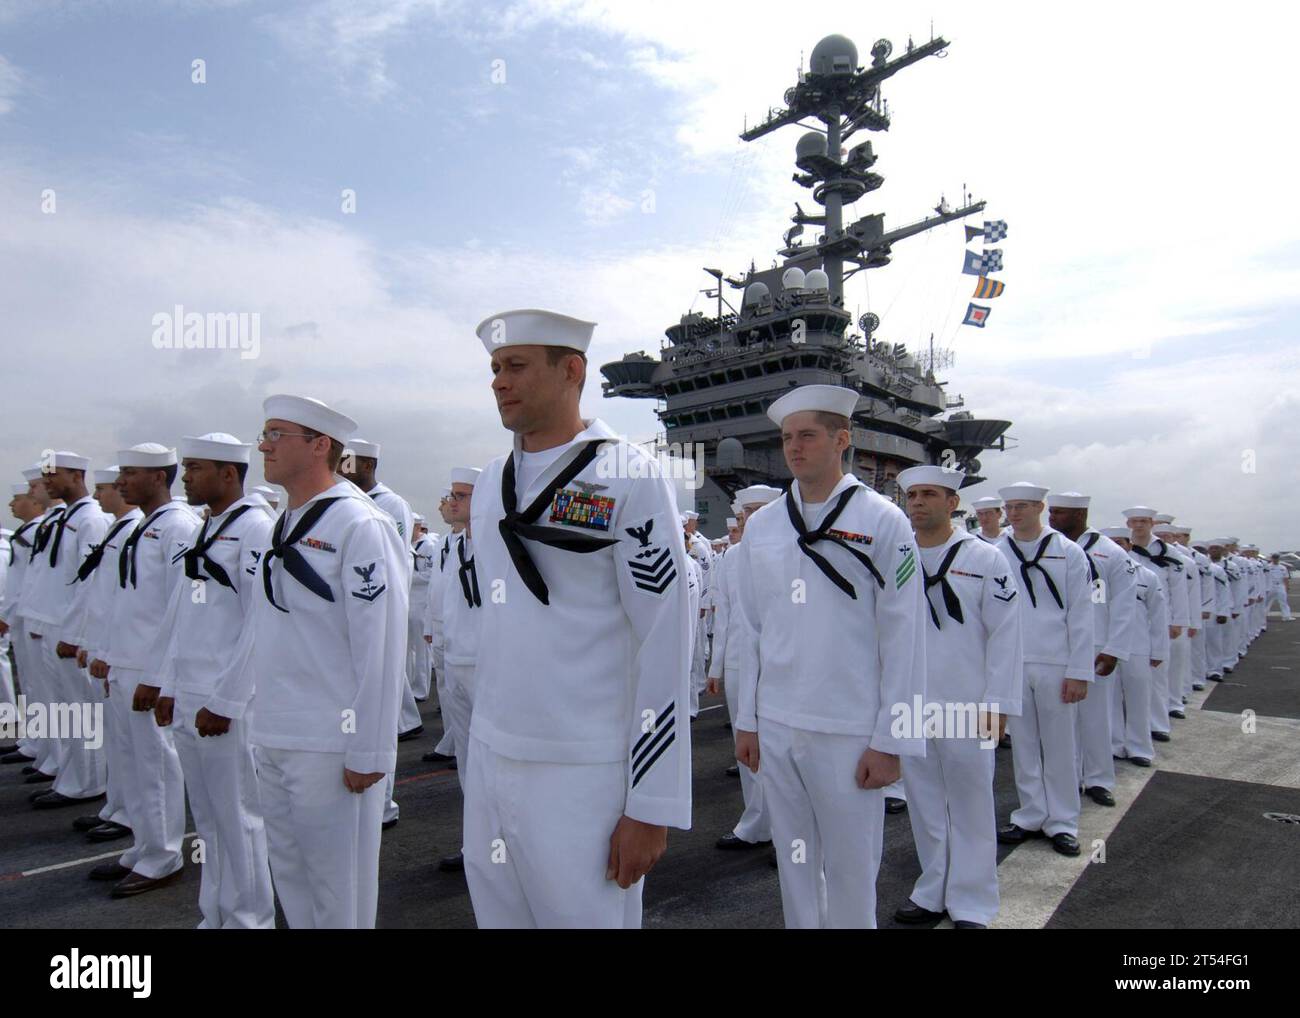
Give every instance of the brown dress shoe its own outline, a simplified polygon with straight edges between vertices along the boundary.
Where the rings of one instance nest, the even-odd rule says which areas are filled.
[[[184,871],[183,867],[170,874],[159,878],[147,878],[132,871],[111,890],[110,897],[116,899],[130,897],[170,885],[181,879]]]

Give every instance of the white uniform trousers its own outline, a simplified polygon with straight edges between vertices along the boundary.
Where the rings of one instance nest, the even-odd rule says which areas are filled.
[[[22,621],[20,634],[15,626],[15,646],[21,645],[23,649],[18,661],[20,682],[28,704],[39,703],[48,705],[57,702],[58,698],[46,661],[44,637],[33,640],[28,622]],[[33,764],[37,770],[46,775],[57,775],[62,749],[58,740],[47,735],[42,737],[29,739],[23,749],[35,757]]]
[[[994,789],[994,747],[982,748],[978,738],[927,738],[925,757],[903,757],[902,766],[912,832],[922,871],[910,895],[911,903],[934,912],[947,911],[953,921],[966,920],[989,926],[999,907]]]
[[[1222,677],[1223,672],[1224,642],[1224,636],[1228,627],[1219,623],[1213,618],[1206,623],[1206,655],[1207,675],[1214,675]]]
[[[1124,758],[1139,758],[1153,760],[1154,752],[1150,721],[1152,672],[1149,657],[1133,653],[1127,661],[1119,662],[1110,679],[1111,729],[1112,755]]]
[[[868,736],[825,733],[793,728],[760,716],[757,723],[760,752],[759,776],[770,821],[778,866],[785,927],[790,928],[876,928],[876,882],[883,842],[884,797],[881,789],[859,789],[855,779],[857,764],[870,745]]]
[[[409,678],[408,669],[408,681],[402,684],[401,693],[402,698],[397,735],[421,727],[422,721]],[[385,823],[399,819],[400,809],[393,796],[395,781],[395,771],[388,774],[384,786],[384,806],[382,819]],[[422,635],[419,641],[423,644]]]
[[[24,695],[28,704],[38,699],[33,693],[31,678],[31,666],[27,663],[28,645],[33,642],[27,638],[22,620],[15,618],[10,627],[8,640],[13,652],[13,664],[16,671],[13,700],[16,706],[19,692]],[[28,736],[17,740],[19,748],[25,754],[39,761],[41,753],[40,740]]]
[[[124,768],[123,792],[135,843],[121,861],[139,875],[155,879],[171,874],[183,866],[181,850],[185,827],[185,791],[181,769],[170,728],[159,728],[152,711],[138,712],[131,709],[136,686],[143,681],[154,682],[153,676],[137,670],[113,666],[109,673],[111,703],[127,736],[122,761]]]
[[[447,675],[446,683],[447,691],[443,709],[444,724],[450,729],[457,765],[457,775],[463,794],[468,771],[467,763],[470,743],[469,733],[473,707],[472,684],[475,666],[471,663],[459,664],[445,662],[444,669]]]
[[[9,656],[10,640],[7,635],[0,639],[0,705],[8,704],[16,706],[16,692],[13,679],[13,672]]]
[[[744,811],[732,832],[735,837],[750,843],[760,843],[770,841],[772,837],[770,821],[764,806],[762,784],[758,776],[743,765],[738,765]],[[733,730],[733,745],[736,733],[735,724],[735,706],[738,702],[739,688],[739,677],[735,669],[724,669],[724,693]]]
[[[172,728],[196,830],[203,847],[199,902],[203,929],[274,929],[275,917],[265,831],[261,811],[258,782],[248,738],[248,717],[232,720],[228,731],[222,736],[199,737],[193,720],[208,698],[179,690],[175,699]]]
[[[1239,656],[1243,658],[1246,654],[1250,643],[1248,626],[1249,627],[1250,608],[1246,607],[1234,622],[1236,633],[1236,649]]]
[[[1112,719],[1112,687],[1119,682],[1118,673],[1123,662],[1118,662],[1109,677],[1095,676],[1085,700],[1076,705],[1078,774],[1083,788],[1101,787],[1112,791],[1115,786],[1115,771],[1112,753],[1111,723]]]
[[[1214,624],[1212,620],[1202,620],[1196,636],[1191,639],[1190,646],[1190,681],[1189,686],[1185,691],[1189,696],[1196,686],[1204,687],[1209,670],[1208,663],[1208,636],[1206,627]]]
[[[1293,618],[1289,604],[1288,592],[1284,586],[1271,588],[1267,594],[1266,611],[1271,611],[1276,603],[1284,621],[1291,621]]]
[[[881,789],[882,795],[886,798],[895,798],[906,802],[908,799],[904,780],[901,778],[897,781],[885,786]]]
[[[57,658],[55,639],[48,638],[39,642],[46,645],[46,662],[48,673],[54,681],[58,699],[78,715],[82,726],[82,737],[78,739],[72,731],[64,733],[59,773],[52,787],[55,792],[73,798],[94,798],[106,792],[106,762],[103,746],[106,707],[101,697],[96,697],[86,672],[78,666],[75,658]],[[87,720],[87,704],[90,708],[90,716]]]
[[[349,791],[343,781],[345,753],[283,750],[254,745],[254,750],[273,885],[290,928],[373,929],[376,921],[384,784],[380,780],[360,794]]]
[[[437,692],[439,708],[442,717],[443,729],[443,734],[435,747],[435,751],[444,755],[453,756],[456,752],[456,748],[454,736],[446,715],[447,705],[451,695],[446,683],[446,669],[445,661],[442,668],[435,668],[434,675],[434,684]]]
[[[704,619],[697,617],[692,620],[692,642],[690,696],[690,717],[694,718],[698,715],[700,698],[707,685],[706,663],[707,647]]]
[[[1042,831],[1050,837],[1063,832],[1076,836],[1080,804],[1075,747],[1077,705],[1061,701],[1065,666],[1025,662],[1021,716],[1008,718],[1008,729],[1011,736],[1014,770],[1020,806],[1010,817],[1010,822],[1028,831]]]
[[[103,750],[106,774],[106,799],[98,814],[101,820],[130,828],[130,818],[126,808],[125,777],[130,767],[129,732],[126,726],[126,720],[105,691],[105,681],[93,678],[89,680],[104,709],[104,743]]]
[[[1166,695],[1166,711],[1183,710],[1183,698],[1185,688],[1189,689],[1190,657],[1190,641],[1185,627],[1180,636],[1171,641],[1170,659],[1167,663],[1168,671]]]
[[[475,737],[469,754],[464,813],[464,853],[465,871],[477,923],[480,928],[567,928],[638,929],[641,925],[644,878],[625,891],[606,876],[611,836],[626,804],[627,762],[576,764],[516,760],[497,754]]]
[[[1171,660],[1165,660],[1157,667],[1152,669],[1152,678],[1150,686],[1149,722],[1151,732],[1171,733],[1171,725],[1168,712]],[[1171,640],[1170,657],[1174,654],[1174,645],[1176,641]]]
[[[430,691],[431,675],[430,645],[424,640],[423,633],[424,619],[418,615],[408,615],[408,641],[407,680],[415,700],[420,701],[427,699]]]

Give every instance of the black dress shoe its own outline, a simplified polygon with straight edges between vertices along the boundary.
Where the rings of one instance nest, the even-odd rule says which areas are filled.
[[[730,721],[726,721],[728,722],[724,722],[724,730],[731,731],[732,729],[732,725]]]
[[[35,760],[35,756],[30,756],[24,753],[20,750],[15,750],[0,757],[0,764],[17,764],[21,763],[25,764],[30,763]]]
[[[1165,743],[1171,741],[1171,737],[1168,733],[1158,732],[1152,732],[1151,735],[1153,741]]]
[[[103,798],[103,794],[81,798],[77,798],[66,796],[51,789],[33,800],[33,807],[39,809],[48,809],[80,805],[85,803],[97,801]]]
[[[947,913],[939,910],[939,912],[928,910],[916,905],[909,900],[907,904],[897,909],[893,917],[896,922],[909,925],[916,925],[940,921]]]
[[[1151,765],[1151,760],[1147,758],[1137,757],[1131,757],[1127,760],[1134,765],[1143,768],[1149,768]]]
[[[1022,828],[1015,824],[1011,824],[1006,827],[999,829],[997,833],[997,841],[1004,844],[1020,844],[1027,840],[1046,837],[1041,830],[1030,831]]]
[[[19,751],[19,747],[16,743],[6,744],[7,745],[0,746],[0,757],[7,755],[11,753],[15,753]]]
[[[1011,749],[1011,741],[1009,735],[1005,734],[999,740],[997,748],[1002,749]]]
[[[755,842],[750,842],[738,837],[733,833],[728,833],[719,839],[715,844],[716,848],[722,850],[738,850],[742,851],[766,847],[771,845],[771,841]]]
[[[80,832],[86,832],[105,823],[98,815],[88,815],[75,818],[72,824],[73,829]]]
[[[33,765],[22,766],[21,773],[25,776],[37,773],[37,768]]]
[[[1206,677],[1211,681],[1218,682],[1223,682],[1223,674],[1211,674]]]
[[[1203,682],[1199,683],[1193,683],[1192,688],[1195,691],[1202,691],[1206,688],[1206,684]]]
[[[954,929],[986,929],[987,927],[983,924],[967,920],[958,920],[953,923]]]
[[[411,740],[419,737],[424,731],[424,726],[421,724],[412,729],[398,734],[397,739],[398,742]]]
[[[1064,831],[1051,837],[1052,847],[1060,854],[1071,857],[1080,855],[1081,851],[1078,839]]]
[[[23,780],[28,784],[36,784],[52,782],[56,779],[57,775],[48,775],[40,771],[36,771],[28,776]]]
[[[110,897],[116,899],[131,897],[175,883],[182,878],[184,871],[183,867],[170,874],[159,878],[148,878],[132,872],[115,885],[110,893]]]
[[[907,804],[906,800],[895,797],[886,797],[885,802],[885,813],[893,815],[904,812],[907,808]]]
[[[1186,720],[1186,714],[1181,710],[1176,709],[1169,711],[1169,717],[1181,720]]]
[[[734,764],[727,768],[725,772],[728,777],[739,777],[739,764]]]
[[[116,881],[121,879],[132,872],[129,868],[122,865],[116,860],[102,863],[91,870],[88,875],[90,880],[103,881]]]
[[[424,753],[421,759],[425,762],[448,763],[455,764],[455,756],[440,753],[436,751]]]
[[[464,861],[462,852],[458,852],[441,859],[438,864],[438,869],[443,872],[464,872]]]
[[[112,822],[106,822],[86,832],[88,840],[95,843],[106,842],[132,836],[133,832],[130,827]]]
[[[400,818],[398,817],[391,818],[393,819],[383,821],[381,825],[381,830],[387,830],[396,826]]]
[[[1085,794],[1096,803],[1103,806],[1114,807],[1116,803],[1112,793],[1103,787],[1099,786],[1094,786],[1085,789]]]

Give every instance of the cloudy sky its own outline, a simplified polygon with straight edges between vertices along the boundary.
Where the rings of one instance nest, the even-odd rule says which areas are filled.
[[[363,436],[384,446],[379,474],[419,509],[431,510],[451,465],[480,463],[508,447],[490,396],[487,360],[472,330],[483,317],[512,306],[549,306],[598,321],[593,366],[632,350],[658,351],[663,329],[702,298],[703,266],[769,266],[794,201],[809,199],[790,179],[796,127],[747,145],[736,136],[780,99],[819,38],[836,31],[855,39],[864,63],[873,40],[946,36],[953,46],[886,83],[894,126],[872,137],[887,184],[852,209],[900,226],[968,187],[1009,225],[1001,296],[984,331],[959,325],[974,278],[961,275],[962,229],[956,224],[898,246],[894,264],[850,281],[847,306],[881,315],[883,337],[917,347],[934,337],[956,355],[948,383],[977,415],[1011,418],[1016,449],[983,457],[991,487],[1023,478],[1094,494],[1093,522],[1104,525],[1135,500],[1172,512],[1202,533],[1232,531],[1268,547],[1300,547],[1292,517],[1300,377],[1293,323],[1300,297],[1300,207],[1294,193],[1295,5],[1105,4],[734,3],[393,0],[0,0],[0,296],[5,398],[0,405],[0,470],[13,479],[46,448],[73,448],[106,465],[121,446],[219,430],[250,440],[261,425],[261,398],[279,390],[315,395],[358,418]],[[185,311],[260,314],[259,353],[155,348],[155,315]],[[583,407],[638,440],[658,430],[649,402],[602,399],[593,369]]]

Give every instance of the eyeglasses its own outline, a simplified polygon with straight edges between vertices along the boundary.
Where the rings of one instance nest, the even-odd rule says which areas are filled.
[[[320,436],[314,434],[286,432],[278,429],[270,429],[272,430],[260,432],[258,436],[258,443],[268,443],[273,444],[277,443],[284,437],[302,437],[313,439]]]
[[[452,492],[446,497],[449,499],[457,502],[467,500],[471,497],[471,493],[457,492]]]

